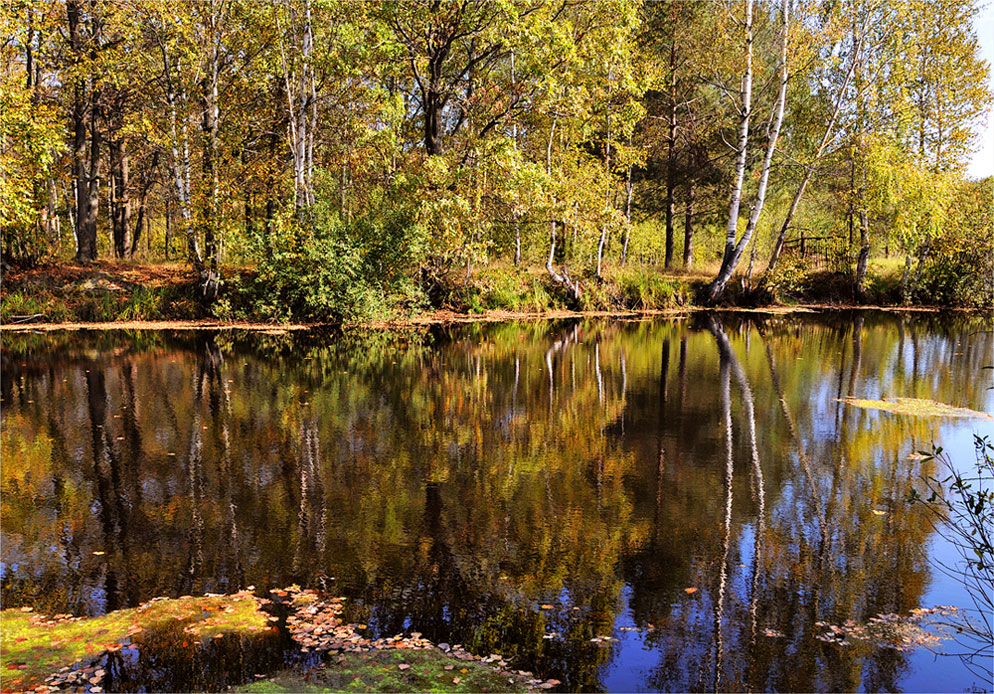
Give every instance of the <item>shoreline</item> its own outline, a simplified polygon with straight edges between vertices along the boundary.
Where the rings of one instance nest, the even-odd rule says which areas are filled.
[[[579,311],[559,310],[536,312],[493,310],[480,313],[467,313],[448,310],[437,310],[406,317],[398,317],[341,324],[318,322],[285,324],[203,319],[191,320],[148,320],[85,322],[80,321],[0,324],[0,332],[43,332],[89,330],[236,330],[269,334],[279,334],[329,327],[382,330],[445,325],[518,321],[539,321],[577,318],[648,319],[712,311],[730,313],[785,315],[829,311],[879,311],[895,313],[933,313],[946,312],[991,314],[990,308],[923,306],[903,306],[840,304],[808,304],[786,305],[779,304],[762,307],[705,307],[695,306],[635,311]]]

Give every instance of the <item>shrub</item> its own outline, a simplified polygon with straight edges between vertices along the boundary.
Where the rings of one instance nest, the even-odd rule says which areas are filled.
[[[410,279],[410,272],[421,247],[419,230],[402,214],[372,210],[369,215],[350,222],[344,222],[326,204],[318,203],[311,209],[311,221],[305,225],[287,215],[281,217],[275,237],[257,239],[256,255],[260,258],[254,280],[252,307],[254,313],[265,319],[283,321],[294,319],[336,322],[344,322],[376,317],[384,314],[392,300],[405,305],[422,301]]]
[[[621,301],[625,308],[637,310],[652,310],[673,307],[684,303],[685,298],[682,286],[678,283],[663,277],[658,273],[648,268],[622,270],[616,278],[616,282],[621,296]]]
[[[925,262],[915,294],[917,299],[923,303],[988,307],[994,305],[994,248],[990,238],[976,238],[967,241],[950,236],[939,239]]]
[[[760,283],[761,290],[770,294],[776,301],[799,294],[803,290],[808,271],[807,261],[797,255],[788,253],[783,256],[773,270],[764,274]]]

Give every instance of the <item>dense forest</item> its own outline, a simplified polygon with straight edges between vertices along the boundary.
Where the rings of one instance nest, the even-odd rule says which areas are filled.
[[[881,0],[745,0],[734,2],[427,1],[365,2],[318,0],[160,2],[156,0],[13,0],[2,11],[2,247],[4,271],[101,259],[188,263],[195,273],[197,302],[220,317],[338,320],[453,305],[468,308],[654,306],[667,301],[776,301],[819,282],[842,288],[850,300],[990,305],[994,302],[992,180],[972,181],[965,173],[976,130],[988,115],[992,97],[973,22],[975,1],[893,2]]]

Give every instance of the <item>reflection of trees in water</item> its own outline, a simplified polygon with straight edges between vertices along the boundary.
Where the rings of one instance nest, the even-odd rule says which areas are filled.
[[[391,634],[403,629],[405,618],[428,636],[512,655],[575,688],[596,689],[612,651],[588,640],[609,633],[622,605],[623,583],[636,624],[657,626],[646,638],[660,654],[649,686],[665,689],[842,689],[897,686],[903,655],[866,658],[811,640],[812,624],[916,607],[929,575],[913,553],[928,535],[912,514],[894,505],[916,469],[899,458],[909,437],[926,441],[931,424],[881,418],[831,401],[837,395],[875,388],[894,393],[930,378],[935,398],[975,407],[984,395],[965,375],[984,353],[977,347],[968,360],[948,360],[971,326],[945,334],[923,325],[916,336],[919,366],[901,378],[896,333],[888,322],[869,317],[831,325],[811,320],[764,320],[761,332],[731,319],[703,331],[678,324],[581,323],[475,327],[450,339],[440,331],[431,350],[418,342],[338,346],[324,342],[263,352],[198,336],[190,349],[150,349],[83,359],[57,352],[42,372],[4,370],[4,453],[17,449],[33,472],[23,481],[4,466],[4,528],[24,535],[13,548],[31,569],[2,577],[5,596],[88,610],[94,591],[125,605],[159,594],[229,590],[240,585],[323,584],[361,599],[372,624]],[[40,586],[59,586],[63,593],[41,594]],[[564,638],[542,639],[548,628]],[[56,556],[36,548],[60,546]],[[875,504],[891,513],[872,516]]]
[[[703,587],[691,600],[681,599],[678,590],[670,590],[675,610],[659,606],[641,618],[658,626],[648,639],[660,647],[660,661],[649,680],[649,687],[667,690],[696,689],[759,690],[884,689],[897,687],[907,666],[904,654],[878,649],[870,656],[823,645],[810,639],[815,620],[863,620],[880,612],[906,612],[920,601],[929,574],[924,563],[909,560],[922,547],[928,533],[917,514],[893,502],[880,520],[871,509],[902,498],[918,471],[913,461],[896,465],[900,442],[930,426],[918,423],[874,433],[875,425],[859,420],[855,440],[849,438],[862,413],[843,409],[837,436],[822,436],[810,415],[803,419],[803,432],[792,413],[794,404],[808,402],[797,374],[791,373],[786,393],[777,360],[794,367],[793,351],[778,343],[783,336],[762,332],[771,396],[754,398],[752,384],[763,384],[762,372],[753,367],[748,378],[720,322],[710,326],[718,348],[718,394],[722,413],[714,428],[723,433],[724,454],[749,465],[753,494],[749,508],[739,501],[736,464],[717,456],[715,472],[724,469],[725,493],[709,514],[715,527],[684,551],[704,555],[697,565],[700,576],[683,584]],[[834,372],[847,375],[852,390],[864,358],[859,320],[853,331],[822,347],[835,352],[851,336],[853,349]],[[736,419],[729,385],[733,376],[739,387],[741,446],[731,437]],[[745,363],[752,364],[746,339],[739,332]],[[770,460],[759,465],[758,450],[771,451]],[[670,443],[676,448],[696,447],[693,440]],[[791,461],[797,466],[785,476],[782,463]],[[745,560],[746,542],[751,542],[751,561]],[[672,498],[681,498],[679,486],[669,491]],[[772,500],[761,491],[765,488],[775,491]],[[637,594],[640,583],[632,576],[630,580]],[[788,446],[769,443],[786,439]]]

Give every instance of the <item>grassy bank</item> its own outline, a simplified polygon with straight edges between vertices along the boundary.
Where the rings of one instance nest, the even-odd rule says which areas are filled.
[[[118,610],[93,618],[37,614],[27,607],[0,611],[0,692],[109,691],[212,691],[227,689],[248,692],[394,692],[417,691],[458,692],[533,691],[553,688],[559,682],[540,680],[528,672],[514,670],[498,655],[477,657],[457,646],[435,646],[416,633],[379,639],[366,635],[367,626],[347,623],[342,618],[342,598],[319,598],[318,593],[293,588],[272,591],[263,599],[245,590],[231,595],[184,596],[178,599],[156,598],[136,608]]]
[[[131,661],[168,635],[172,635],[179,649],[192,654],[203,646],[221,638],[260,639],[271,635],[273,628],[258,599],[245,591],[229,596],[185,597],[173,600],[154,600],[137,608],[114,611],[98,617],[84,618],[61,615],[46,616],[34,613],[28,608],[2,610],[0,616],[0,692],[26,691],[42,687],[62,688],[83,686],[96,693],[103,689],[107,673],[115,661]]]
[[[25,324],[126,323],[140,321],[207,321],[244,322],[265,324],[284,323],[297,318],[291,313],[274,312],[271,298],[251,269],[227,269],[219,300],[209,307],[200,300],[195,276],[182,265],[142,265],[101,261],[93,264],[48,266],[5,276],[0,294],[0,322],[5,325]],[[573,300],[539,267],[496,266],[476,270],[467,278],[463,272],[437,279],[425,295],[387,297],[350,322],[377,323],[408,320],[490,316],[508,317],[558,315],[568,312],[653,312],[693,307],[712,275],[707,268],[698,271],[664,270],[646,266],[608,267],[602,279],[580,277],[581,299]],[[810,304],[899,306],[900,265],[883,259],[871,266],[866,296],[857,297],[849,277],[826,271],[798,272],[777,277],[775,284],[760,291],[745,292],[740,280],[732,281],[726,305],[744,307]]]

